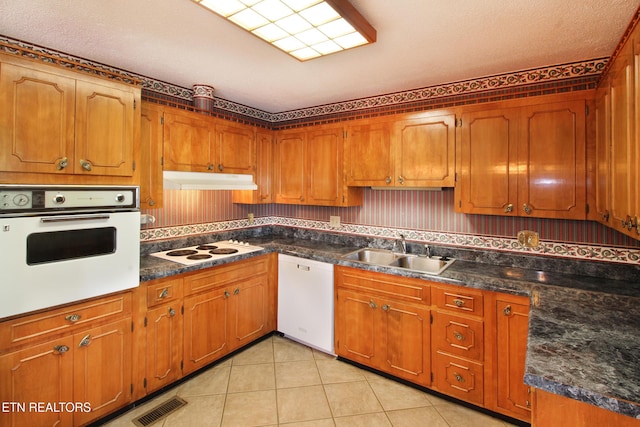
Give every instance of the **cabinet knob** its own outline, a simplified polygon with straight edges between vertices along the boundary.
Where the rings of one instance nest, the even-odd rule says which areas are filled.
[[[67,157],[63,157],[58,161],[57,168],[59,170],[61,170],[67,167],[68,165],[68,159]]]
[[[65,353],[69,351],[69,347],[65,345],[57,345],[54,347],[54,351],[59,352],[57,353],[61,354]]]
[[[233,293],[235,294],[233,295],[238,295],[240,293],[240,289],[238,288],[236,288]]]
[[[506,316],[507,316],[511,315],[512,311],[512,309],[511,305],[507,305],[503,310],[503,314]]]
[[[231,294],[227,291],[225,289],[224,294],[224,296],[225,298],[229,298]]]
[[[90,162],[86,160],[82,159],[79,160],[81,161],[79,161],[82,168],[87,171],[91,171],[92,170],[92,166]]]
[[[168,297],[169,290],[168,288],[164,288],[161,293],[160,293],[158,297],[159,299],[163,299],[167,297]]]
[[[454,373],[454,377],[457,382],[462,383],[464,382],[464,377],[461,375],[457,373]]]
[[[223,164],[218,164],[218,169],[219,171],[223,171],[224,169],[224,168]]]
[[[609,211],[608,210],[604,210],[606,211],[601,214],[601,219],[606,222],[608,222],[610,215]]]
[[[207,166],[207,170],[212,171],[214,169],[214,165],[212,164],[208,164]]]
[[[77,314],[73,314],[65,317],[65,320],[70,321],[68,322],[74,323],[80,320],[81,319],[81,315]]]
[[[389,311],[391,307],[389,306],[391,305],[386,304],[381,307],[383,309],[381,310],[388,311]]]
[[[528,215],[530,215],[532,211],[532,209],[527,203],[523,204],[523,211]]]
[[[457,307],[461,307],[464,306],[465,303],[466,302],[460,299],[456,299],[452,301]]]
[[[460,341],[464,341],[464,335],[461,333],[456,331],[455,333],[454,331],[454,336],[456,340]]]
[[[404,184],[404,180],[403,176],[399,176],[398,179],[399,184],[402,184],[400,185]]]
[[[512,212],[514,207],[513,204],[510,203],[506,205],[504,210],[506,214],[507,213],[511,213]]]
[[[391,184],[392,180],[390,176],[387,176],[385,180],[386,184]]]
[[[85,347],[89,346],[91,342],[91,338],[90,334],[87,334],[87,335],[83,337],[78,346],[79,347]]]
[[[369,304],[371,308],[375,308],[373,309],[377,308],[377,304],[374,301],[370,300]]]
[[[176,311],[172,308],[169,308],[168,313],[169,317],[174,317],[176,315]]]

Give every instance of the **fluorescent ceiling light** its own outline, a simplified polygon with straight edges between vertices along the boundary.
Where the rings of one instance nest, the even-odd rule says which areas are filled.
[[[306,60],[375,42],[377,36],[376,31],[347,0],[191,0],[225,18],[301,61]]]

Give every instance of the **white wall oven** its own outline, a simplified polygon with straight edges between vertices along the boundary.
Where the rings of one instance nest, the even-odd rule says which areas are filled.
[[[6,317],[120,291],[138,286],[139,280],[140,221],[139,202],[139,188],[134,186],[54,186],[0,185],[0,270],[2,277],[0,284],[0,318]]]

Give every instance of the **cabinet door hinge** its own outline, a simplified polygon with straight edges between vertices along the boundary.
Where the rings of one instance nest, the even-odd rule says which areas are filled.
[[[455,123],[456,125],[454,126],[458,127],[462,127],[462,118],[457,118],[459,119],[456,119]]]
[[[585,207],[586,209],[586,214],[588,215],[590,211],[590,207],[588,203],[587,203]]]
[[[182,359],[180,362],[180,368],[182,372],[184,366],[183,361]]]
[[[181,306],[181,313],[183,316],[184,312],[184,306]]]
[[[160,118],[160,124],[162,124],[163,126],[164,122],[164,118],[162,115]]]
[[[457,171],[454,175],[454,182],[456,182],[457,184],[458,180],[458,174]]]
[[[160,165],[163,166],[164,166],[164,158],[165,157],[161,156],[160,161]]]
[[[132,170],[135,171],[136,169],[136,164],[135,159],[132,163]]]
[[[432,383],[434,380],[434,375],[432,371],[430,374],[430,379]]]
[[[429,313],[430,320],[430,324],[433,324],[433,314],[431,313]]]
[[[134,391],[134,386],[131,382],[130,387],[130,391],[132,395]]]
[[[131,332],[135,331],[134,330],[134,323],[132,320],[131,325]]]
[[[147,386],[147,380],[145,377],[143,380],[143,388],[145,388],[146,390]]]
[[[144,327],[147,327],[147,317],[145,317],[144,320]]]
[[[585,105],[585,115],[588,116],[590,111],[589,108],[589,106],[587,105]]]

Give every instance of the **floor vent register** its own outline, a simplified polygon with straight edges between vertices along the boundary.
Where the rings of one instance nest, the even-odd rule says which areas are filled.
[[[179,397],[175,396],[169,400],[157,406],[136,419],[132,420],[135,425],[139,427],[146,427],[166,417],[173,412],[187,404],[187,402]]]

